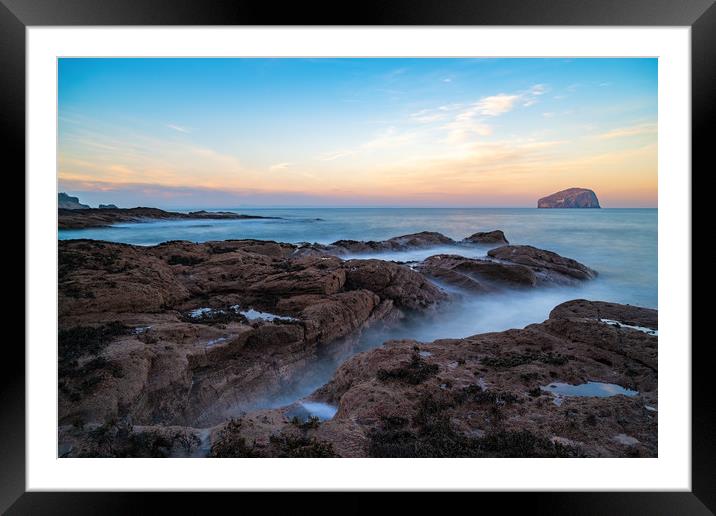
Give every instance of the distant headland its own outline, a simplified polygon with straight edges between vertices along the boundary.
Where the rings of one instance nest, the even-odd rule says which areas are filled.
[[[600,204],[596,195],[593,190],[582,188],[570,188],[549,195],[538,200],[538,208],[600,208]]]
[[[180,219],[276,219],[281,217],[273,217],[253,215],[247,215],[223,211],[210,212],[203,210],[186,213],[165,211],[157,208],[140,207],[130,208],[119,208],[113,204],[100,204],[98,208],[93,208],[79,202],[79,198],[70,196],[65,193],[58,193],[58,229],[80,229],[98,227],[104,227],[119,223],[140,222],[155,219],[175,220]]]

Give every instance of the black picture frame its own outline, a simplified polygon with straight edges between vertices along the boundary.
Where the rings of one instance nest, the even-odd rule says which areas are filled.
[[[705,175],[712,145],[706,130],[713,120],[716,103],[716,10],[713,0],[455,0],[447,1],[411,0],[387,1],[365,0],[352,4],[309,2],[277,4],[252,0],[0,0],[0,99],[5,163],[14,164],[14,171],[25,169],[25,28],[29,26],[176,25],[458,25],[691,26],[692,118],[692,179],[697,168]],[[480,493],[481,501],[497,501],[501,509],[518,504],[537,514],[712,514],[716,509],[716,443],[709,354],[710,340],[692,341],[692,492],[542,493]],[[7,339],[1,364],[0,423],[0,510],[12,514],[50,514],[147,513],[150,501],[160,503],[163,511],[192,512],[207,508],[207,494],[85,493],[25,492],[25,354],[15,339]],[[375,495],[352,495],[354,500],[341,502],[340,512],[373,510]],[[295,493],[282,502],[295,508],[304,504],[304,495]],[[214,494],[230,504],[235,494]],[[243,494],[242,505],[253,502],[253,494]],[[420,495],[412,500],[422,503]]]

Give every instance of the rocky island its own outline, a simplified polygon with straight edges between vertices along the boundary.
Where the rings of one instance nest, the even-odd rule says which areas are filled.
[[[236,240],[196,243],[174,241],[148,247],[87,240],[59,241],[59,455],[68,457],[177,456],[247,457],[594,457],[657,456],[657,311],[624,305],[575,299],[556,307],[546,321],[519,329],[426,343],[409,340],[392,340],[373,350],[356,354],[361,335],[372,328],[397,327],[416,317],[431,318],[440,325],[440,309],[462,293],[488,296],[497,290],[549,288],[592,280],[597,273],[583,264],[549,251],[523,245],[507,245],[503,232],[481,232],[460,241],[430,231],[374,242],[338,241],[328,245]],[[344,254],[415,248],[480,246],[484,240],[494,242],[484,258],[439,254],[416,263],[400,263],[377,259],[343,258]],[[329,381],[304,399],[289,401],[280,408],[261,409],[261,403],[311,379],[313,368],[329,359],[338,366]]]
[[[538,200],[538,208],[600,208],[599,202],[595,193],[591,190],[583,188],[570,188],[549,195]]]
[[[145,222],[149,220],[194,220],[213,219],[217,220],[226,219],[275,219],[279,217],[272,217],[253,215],[248,215],[222,211],[212,212],[204,210],[186,213],[165,211],[157,208],[142,207],[128,208],[118,208],[112,204],[100,204],[98,209],[79,203],[79,198],[69,196],[63,192],[58,194],[58,229],[79,229],[110,226],[119,223]]]

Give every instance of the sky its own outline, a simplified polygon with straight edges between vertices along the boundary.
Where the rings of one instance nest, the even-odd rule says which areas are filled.
[[[349,207],[363,206],[458,207],[535,207],[538,198],[569,187],[593,188],[603,207],[657,207],[657,58],[506,59],[420,58],[258,58],[254,59],[60,58],[58,66],[58,190],[80,196],[80,202],[168,208],[230,208],[272,206]]]

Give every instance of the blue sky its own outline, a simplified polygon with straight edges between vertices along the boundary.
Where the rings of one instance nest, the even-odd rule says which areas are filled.
[[[571,186],[594,188],[605,206],[656,206],[657,59],[115,59],[62,58],[59,62],[59,187],[93,204],[110,201],[124,206],[149,204],[162,207],[302,205],[315,206],[534,206],[537,197]]]

